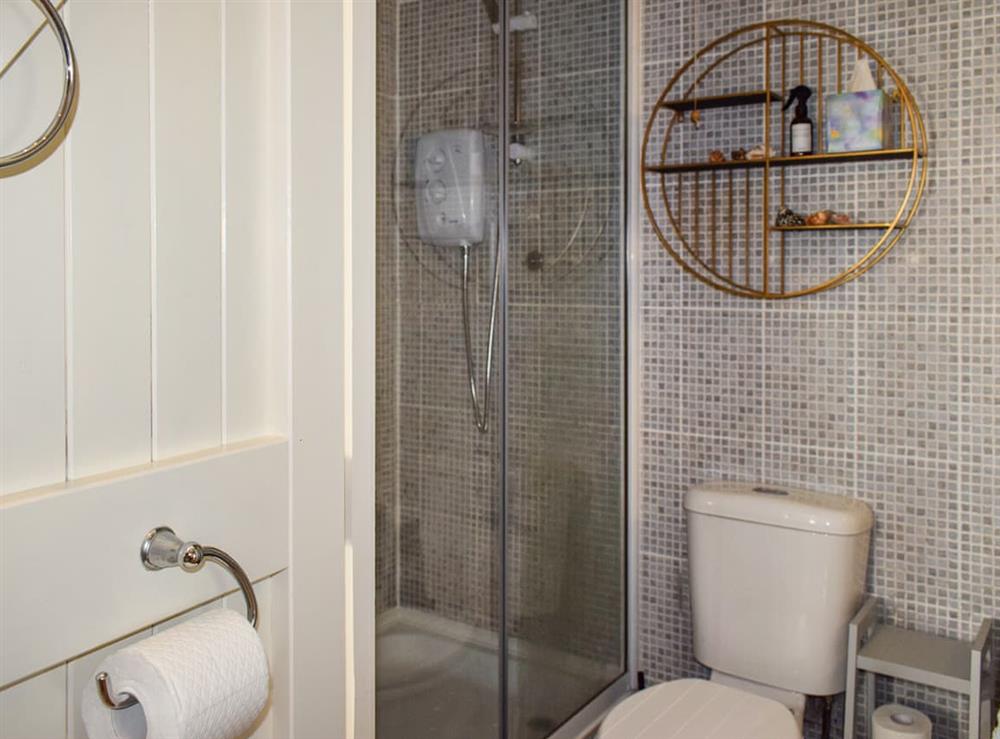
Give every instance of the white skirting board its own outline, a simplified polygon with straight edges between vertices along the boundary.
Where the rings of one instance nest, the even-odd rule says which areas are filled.
[[[183,538],[223,549],[236,558],[254,580],[285,568],[288,563],[288,445],[286,439],[268,437],[110,474],[12,495],[0,501],[0,686],[6,685],[233,589],[234,579],[222,568],[210,563],[194,574],[175,569],[153,572],[145,570],[138,556],[144,533],[158,525],[170,526]]]

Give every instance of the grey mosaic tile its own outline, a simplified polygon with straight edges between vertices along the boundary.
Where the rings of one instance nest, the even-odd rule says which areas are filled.
[[[684,431],[682,411],[682,395],[684,387],[679,335],[676,324],[679,319],[683,319],[683,313],[679,310],[649,306],[643,308],[641,317],[643,329],[640,339],[643,359],[641,368],[643,393],[641,411],[642,415],[641,424],[643,429],[666,432],[680,433]]]
[[[621,561],[620,439],[614,426],[603,432],[535,418],[531,408],[520,411],[515,400],[510,441],[511,447],[508,522],[509,627],[512,632],[539,642],[614,664],[621,647]]]
[[[958,315],[913,313],[901,314],[875,312],[864,316],[858,323],[858,412],[859,448],[868,454],[887,453],[916,458],[955,459],[959,450],[960,418],[960,334]]]
[[[997,532],[1000,528],[1000,497],[997,493],[1000,470],[994,461],[990,464],[977,465],[974,469],[963,472],[961,486],[964,496],[962,531],[962,560],[964,567],[962,579],[967,595],[962,601],[963,622],[967,622],[971,630],[985,617],[994,617],[1000,610],[1000,537]]]
[[[397,327],[395,297],[397,285],[397,251],[390,199],[379,197],[376,204],[377,283],[376,288],[376,352],[379,360],[376,369],[376,542],[376,612],[381,613],[397,604],[397,471],[398,455],[397,432]],[[396,113],[395,93],[396,85],[396,38],[397,8],[394,0],[385,0],[377,5],[377,51],[376,68],[378,132],[377,143],[378,193],[387,193],[391,183],[393,147]]]
[[[419,92],[421,76],[421,35],[423,2],[398,3],[396,68],[394,72],[396,78],[396,93],[403,91]]]
[[[995,54],[1000,8],[987,0],[870,3],[773,1],[764,3],[644,3],[644,116],[675,67],[712,36],[760,18],[805,17],[840,26],[874,45],[905,78],[925,115],[931,146],[929,185],[923,205],[895,251],[862,279],[821,295],[759,309],[696,284],[673,263],[646,222],[642,224],[640,251],[642,388],[640,635],[641,667],[658,680],[700,673],[689,652],[690,623],[666,601],[683,602],[684,523],[678,509],[686,486],[698,478],[760,479],[860,497],[874,506],[876,521],[868,589],[884,599],[888,620],[917,629],[969,639],[983,616],[998,617],[1000,472],[995,463],[1000,415],[995,366],[1000,362],[997,195],[1000,55]],[[823,206],[830,193],[848,189],[841,202],[860,217],[883,217],[899,199],[905,163],[888,166],[869,164],[840,169],[798,168],[786,182],[786,198],[806,210]],[[812,235],[786,240],[786,280],[808,281],[857,257],[870,243],[864,235],[821,238]],[[897,700],[925,710],[935,721],[935,737],[963,737],[964,708],[954,694],[882,679],[877,703]],[[740,406],[741,379],[748,385],[759,419]],[[721,118],[719,131],[704,130],[719,141],[740,122]],[[818,726],[810,715],[805,736],[818,736]],[[652,209],[661,223],[667,214],[654,198]],[[746,69],[736,69],[730,79],[740,80]],[[829,49],[823,75],[830,78]]]
[[[406,88],[408,93],[425,94],[434,90],[453,89],[463,84],[451,78],[449,71],[480,68],[480,30],[488,25],[489,21],[480,3],[451,0],[422,0],[419,4],[421,21],[417,35],[420,44],[419,59],[419,87],[415,90],[411,87]],[[413,62],[412,57],[403,56],[402,64],[408,65]]]
[[[758,435],[727,435],[699,436],[684,434],[679,439],[682,451],[681,457],[684,461],[684,470],[687,480],[681,492],[698,483],[714,480],[766,480],[766,471],[763,467],[764,461],[763,449]]]
[[[538,140],[538,156],[543,166],[543,180],[549,189],[585,189],[617,186],[622,172],[622,153],[618,142],[620,119],[617,114],[621,104],[621,65],[596,71],[544,76],[541,81],[541,104],[544,123],[533,138]]]
[[[872,561],[869,571],[869,590],[886,598],[886,615],[897,625],[925,630],[949,636],[966,636],[969,626],[958,622],[958,606],[962,591],[959,532],[961,519],[960,476],[956,465],[894,456],[870,455],[858,460],[858,497],[866,500],[875,512],[876,526],[872,543]]]
[[[547,76],[588,71],[603,70],[621,64],[621,4],[599,0],[561,0],[553,2],[542,3],[540,10],[541,42],[541,73]]]
[[[762,432],[763,388],[763,329],[759,304],[741,304],[739,308],[723,310],[697,309],[687,310],[677,316],[677,325],[682,327],[679,349],[682,366],[681,406],[685,434],[701,436],[716,436],[729,440],[741,440],[757,437]]]
[[[961,160],[962,164],[961,215],[963,222],[963,275],[964,302],[971,310],[995,314],[1000,301],[1000,245],[996,236],[1000,231],[1000,155],[996,146],[997,132],[1000,128],[1000,87],[998,67],[997,39],[1000,35],[1000,14],[995,3],[988,0],[976,0],[962,4],[961,31],[964,47],[961,70]]]
[[[643,0],[641,10],[643,22],[641,31],[642,35],[643,64],[663,62],[675,67],[684,60],[679,56],[684,50],[686,44],[680,40],[690,38],[692,34],[692,5],[684,0]],[[648,106],[644,106],[643,110],[649,110]]]
[[[773,307],[766,315],[763,356],[764,391],[763,396],[763,437],[767,444],[798,443],[808,439],[827,448],[853,448],[856,442],[857,387],[855,322],[852,313],[821,310],[793,303]]]
[[[695,661],[693,653],[693,636],[690,612],[690,594],[688,589],[686,560],[643,553],[639,562],[640,601],[639,626],[639,639],[640,659],[649,677],[656,682],[694,676],[707,677],[709,672]],[[662,639],[664,633],[674,635],[673,639]]]
[[[764,472],[761,479],[770,484],[804,487],[808,489],[839,495],[850,495],[857,487],[857,472],[856,455],[852,449],[834,446],[827,446],[816,440],[798,444],[793,436],[789,443],[776,443],[766,444],[763,453]]]
[[[639,534],[641,551],[659,557],[686,558],[687,550],[685,519],[682,503],[683,495],[689,482],[688,475],[679,460],[685,451],[679,435],[644,430],[642,438],[644,452],[641,475],[646,492],[640,503],[641,524]]]
[[[970,471],[994,466],[1000,454],[1000,320],[996,314],[973,312],[964,317],[962,325],[963,333],[961,340],[961,463]]]

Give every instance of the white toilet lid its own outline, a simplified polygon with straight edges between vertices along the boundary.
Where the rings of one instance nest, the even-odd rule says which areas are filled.
[[[695,679],[684,679],[658,685],[635,694],[616,706],[603,721],[597,739],[740,739],[802,739],[796,722],[788,708],[774,700],[708,681]]]

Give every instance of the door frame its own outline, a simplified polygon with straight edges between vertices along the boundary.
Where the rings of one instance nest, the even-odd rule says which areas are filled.
[[[348,64],[344,74],[351,91],[346,118],[348,139],[345,143],[349,199],[345,222],[345,237],[350,246],[346,251],[345,282],[349,282],[350,408],[347,416],[350,427],[350,442],[347,451],[347,604],[351,649],[348,659],[348,738],[375,739],[375,644],[376,622],[375,596],[376,538],[375,474],[376,456],[376,303],[377,281],[376,255],[377,141],[376,43],[377,6],[375,2],[345,3],[345,54]]]
[[[288,160],[290,292],[291,522],[290,633],[291,667],[289,736],[304,739],[317,736],[374,739],[375,693],[375,315],[376,3],[290,0],[288,26],[290,118],[287,136]]]
[[[630,690],[639,690],[640,653],[638,620],[639,608],[639,562],[641,467],[640,460],[641,426],[641,352],[640,348],[641,292],[640,267],[642,216],[639,194],[641,190],[641,138],[643,129],[642,0],[627,0],[627,21],[625,38],[626,100],[626,226],[627,353],[626,357],[627,397],[626,500],[627,534],[627,582],[628,594],[626,615],[628,643],[627,665]]]

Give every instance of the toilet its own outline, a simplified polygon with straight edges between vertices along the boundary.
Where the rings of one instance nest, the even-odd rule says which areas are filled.
[[[830,696],[845,690],[847,625],[862,603],[873,516],[870,508],[859,500],[794,488],[730,482],[712,482],[690,488],[684,499],[688,534],[691,602],[696,660],[711,669],[710,680],[682,679],[660,684],[637,693],[617,705],[604,720],[597,735],[600,739],[801,739],[806,696]]]

